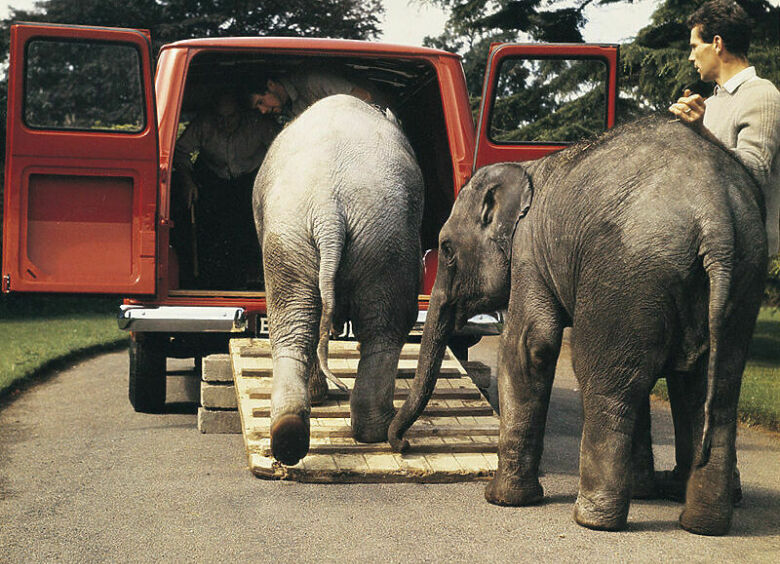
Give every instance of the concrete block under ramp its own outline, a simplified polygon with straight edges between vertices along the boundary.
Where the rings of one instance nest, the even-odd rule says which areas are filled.
[[[238,413],[230,356],[229,354],[213,354],[203,358],[202,367],[202,379],[200,387],[200,407],[198,411],[197,426],[200,432],[206,434],[234,434],[241,433],[240,417]]]
[[[200,407],[198,411],[197,421],[198,429],[205,434],[236,434],[241,433],[241,424],[240,417],[237,410],[216,410]]]

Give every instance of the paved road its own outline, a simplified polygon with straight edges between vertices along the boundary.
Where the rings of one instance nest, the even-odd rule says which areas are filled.
[[[580,426],[579,399],[567,351],[563,352],[556,381],[542,466],[547,502],[532,508],[499,508],[484,502],[482,483],[434,485],[401,484],[320,485],[274,482],[254,478],[247,469],[240,435],[201,435],[196,428],[193,377],[169,376],[169,413],[158,415],[135,414],[127,401],[127,351],[105,354],[61,371],[0,408],[0,562],[190,561],[219,562],[229,558],[257,562],[514,562],[518,561],[593,562],[778,562],[780,558],[780,437],[741,428],[738,445],[745,500],[736,512],[731,535],[719,539],[689,535],[676,525],[680,506],[671,502],[639,501],[632,503],[627,532],[595,532],[577,526],[570,517],[577,490],[577,456]],[[653,407],[656,465],[670,466],[673,457],[669,411],[659,403]],[[495,339],[480,344],[474,357],[495,366]]]

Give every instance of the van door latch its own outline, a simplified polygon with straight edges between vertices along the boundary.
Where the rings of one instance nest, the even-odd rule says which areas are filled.
[[[11,280],[10,275],[11,274],[7,274],[3,276],[3,287],[6,292],[10,291]]]

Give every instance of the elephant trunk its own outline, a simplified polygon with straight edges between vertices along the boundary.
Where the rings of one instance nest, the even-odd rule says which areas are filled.
[[[409,447],[409,442],[402,437],[419,416],[425,408],[434,390],[447,344],[455,326],[456,308],[446,297],[444,292],[438,289],[441,277],[440,275],[434,288],[422,337],[418,364],[409,396],[395,416],[388,430],[388,441],[395,452],[405,452]]]

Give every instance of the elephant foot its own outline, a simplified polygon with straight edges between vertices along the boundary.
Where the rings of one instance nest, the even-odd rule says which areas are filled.
[[[626,526],[629,506],[628,499],[613,494],[603,493],[595,493],[590,496],[586,496],[580,490],[574,508],[574,519],[580,525],[594,530],[616,531],[623,530]]]
[[[652,469],[640,471],[634,470],[633,483],[632,498],[637,499],[655,499],[657,496],[656,480]]]
[[[680,515],[679,522],[682,528],[689,532],[696,534],[710,536],[721,536],[726,534],[730,530],[732,512],[728,511],[726,516],[709,508],[690,508],[686,507]]]
[[[485,497],[488,502],[495,505],[504,506],[526,506],[540,503],[543,499],[544,495],[543,489],[538,480],[525,484],[518,483],[514,480],[509,480],[502,477],[501,473],[497,471],[495,476],[488,484],[485,489]]]
[[[743,495],[741,486],[741,482],[739,469],[735,465],[734,472],[732,483],[732,507],[740,507],[743,500]]]
[[[733,495],[735,479],[735,466],[729,467],[728,453],[725,448],[713,448],[710,457],[710,461],[703,466],[694,468],[687,484],[685,499],[685,506],[680,516],[679,522],[682,528],[695,534],[714,536],[726,535],[730,527],[733,513]],[[725,465],[728,469],[724,470]]]
[[[655,472],[655,485],[657,498],[680,502],[685,502],[685,490],[687,479],[687,474],[679,469],[679,467],[675,467],[672,471],[661,471]]]
[[[685,473],[680,471],[678,467],[671,471],[661,471],[655,472],[655,498],[674,501],[683,503],[685,500],[686,478]],[[735,468],[732,484],[732,507],[739,507],[743,500],[743,494],[742,490],[739,470]],[[634,498],[638,497],[635,493]]]
[[[309,378],[308,387],[311,405],[320,405],[326,401],[328,392],[327,380],[324,374],[319,369],[315,367],[315,369]]]
[[[356,441],[367,443],[371,443],[382,442],[388,440],[388,430],[395,414],[394,410],[380,416],[372,417],[362,417],[352,413],[351,422],[353,436]]]
[[[653,480],[643,480],[641,481],[635,481],[632,493],[632,498],[643,500],[656,499],[658,496],[655,484]]]
[[[274,457],[283,464],[290,466],[297,464],[307,453],[309,448],[309,421],[301,415],[293,414],[287,414],[278,418],[271,426],[271,450]]]

